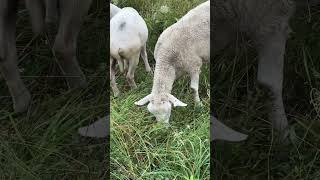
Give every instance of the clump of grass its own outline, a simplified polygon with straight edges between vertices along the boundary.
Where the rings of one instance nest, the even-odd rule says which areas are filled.
[[[154,117],[149,113],[145,107],[138,107],[134,105],[134,102],[142,98],[151,92],[152,84],[152,77],[146,73],[143,66],[137,69],[135,77],[138,87],[135,91],[127,88],[124,77],[119,74],[117,78],[118,85],[122,93],[120,97],[116,98],[111,98],[111,149],[110,153],[111,163],[111,179],[204,179],[209,179],[210,156],[209,137],[209,111],[210,101],[208,95],[207,89],[209,89],[209,68],[205,68],[201,74],[200,93],[204,106],[201,108],[194,108],[192,92],[189,87],[189,78],[183,78],[176,81],[173,90],[173,94],[188,105],[186,108],[174,108],[170,120],[170,126],[168,127],[155,121]],[[119,0],[113,2],[120,7],[132,7],[136,9],[145,20],[149,29],[148,52],[148,57],[153,63],[153,51],[157,40],[162,31],[175,22],[187,12],[194,7],[204,1],[197,0],[191,1],[166,1]]]

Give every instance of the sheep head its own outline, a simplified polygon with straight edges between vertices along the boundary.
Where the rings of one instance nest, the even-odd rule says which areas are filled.
[[[169,119],[171,114],[172,105],[175,107],[181,106],[184,107],[188,105],[184,103],[172,95],[168,93],[164,93],[166,94],[161,94],[153,95],[155,94],[150,94],[140,100],[136,102],[135,101],[135,105],[142,106],[148,103],[149,103],[147,107],[150,113],[151,113],[155,116],[157,121],[160,122],[162,122],[169,123]]]

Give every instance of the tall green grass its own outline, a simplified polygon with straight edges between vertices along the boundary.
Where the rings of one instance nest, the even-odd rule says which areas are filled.
[[[151,92],[152,82],[152,77],[145,72],[142,60],[135,76],[138,88],[133,90],[127,87],[123,76],[117,75],[117,82],[122,93],[120,97],[116,98],[111,97],[111,137],[110,144],[111,148],[110,153],[111,165],[110,169],[111,173],[111,179],[184,179],[188,180],[195,179],[209,179],[210,159],[209,136],[209,110],[210,102],[207,90],[210,90],[209,67],[204,68],[201,76],[200,89],[200,93],[204,106],[201,108],[196,108],[193,103],[192,92],[189,87],[189,83],[190,79],[186,77],[176,81],[173,90],[173,95],[189,105],[186,107],[173,109],[169,128],[156,122],[153,116],[148,112],[146,107],[141,108],[134,105],[134,102],[142,98]],[[151,64],[154,64],[153,53],[154,47],[161,32],[174,23],[191,9],[204,1],[196,0],[191,1],[183,0],[165,1],[155,0],[151,1],[133,0],[121,0],[112,2],[120,7],[132,7],[136,9],[146,21],[149,31],[149,39],[147,45],[148,57]]]

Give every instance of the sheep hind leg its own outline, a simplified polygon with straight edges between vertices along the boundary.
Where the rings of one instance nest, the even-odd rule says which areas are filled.
[[[128,72],[126,78],[128,82],[130,87],[133,88],[137,88],[137,86],[134,80],[134,74],[139,62],[139,60],[140,52],[138,55],[133,57],[133,58],[129,60],[129,65]]]
[[[66,77],[66,82],[67,80],[68,85],[71,89],[82,88],[87,87],[87,82],[85,76],[80,67],[77,60],[77,54],[76,54],[78,34],[79,34],[81,25],[83,21],[83,18],[88,11],[92,0],[69,0],[67,1],[59,1],[60,15],[58,32],[56,36],[53,48],[58,56],[59,65],[62,72]]]
[[[259,51],[258,75],[257,76],[259,83],[268,86],[273,94],[271,112],[269,115],[269,119],[271,119],[274,128],[281,133],[281,140],[286,139],[288,130],[288,123],[283,103],[282,93],[283,79],[284,55],[285,52],[286,38],[283,34],[272,35]]]
[[[196,106],[202,106],[202,103],[199,96],[199,90],[198,92],[199,86],[199,81],[200,69],[198,69],[198,70],[192,73],[191,76],[190,88],[193,90],[194,99]]]
[[[126,74],[128,72],[129,64],[128,66],[128,62],[125,58],[123,61],[124,71]]]
[[[118,97],[120,93],[120,92],[117,86],[115,76],[115,63],[114,59],[110,57],[110,85],[114,94],[115,97]]]
[[[124,67],[125,69],[124,64],[124,60],[121,58],[117,58],[118,68],[119,66],[120,73],[124,73]]]
[[[152,73],[152,71],[148,61],[147,55],[146,44],[142,47],[141,54],[141,56],[144,62],[145,66],[146,72],[148,72]]]
[[[48,24],[55,23],[58,18],[58,0],[45,0],[46,11],[45,22]]]
[[[25,86],[23,82],[19,73],[17,62],[16,37],[16,8],[17,6],[16,1],[11,1],[7,0],[3,2],[5,5],[0,7],[0,11],[4,13],[0,17],[0,45],[2,49],[0,51],[0,70],[8,86],[13,102],[14,112],[19,113],[26,111],[29,105],[31,100],[31,96],[28,90]]]

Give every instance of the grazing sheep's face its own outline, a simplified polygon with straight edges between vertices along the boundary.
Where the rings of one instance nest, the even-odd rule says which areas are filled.
[[[168,123],[169,123],[169,119],[171,114],[172,104],[174,107],[181,106],[186,106],[188,105],[182,102],[172,95],[167,93],[168,94],[159,94],[155,95],[151,94],[136,102],[135,103],[136,105],[141,106],[146,104],[149,103],[147,107],[150,113],[151,113],[155,116],[157,121]]]
[[[151,113],[155,116],[157,121],[160,122],[170,123],[169,122],[169,117],[170,119],[172,105],[166,97],[166,99],[164,98],[158,99],[160,98],[154,98],[150,100],[150,102],[147,107],[150,113]]]

